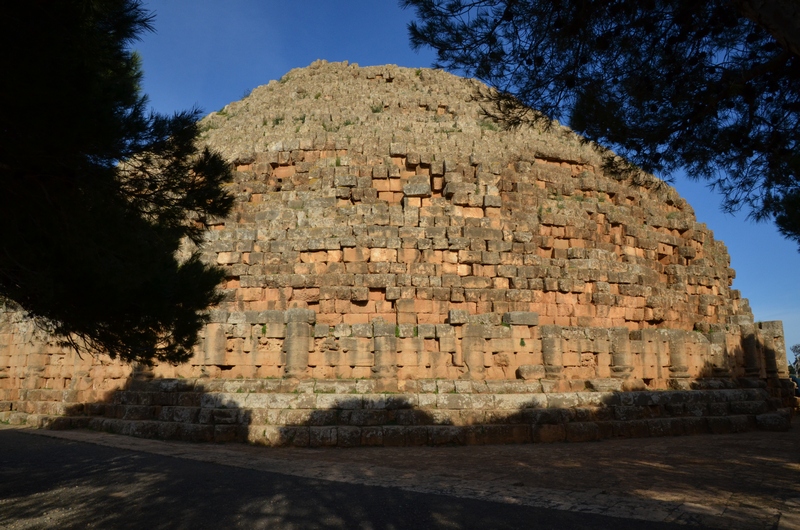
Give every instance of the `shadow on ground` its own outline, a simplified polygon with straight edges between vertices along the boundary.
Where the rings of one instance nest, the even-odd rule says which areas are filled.
[[[203,528],[356,529],[440,528],[444,529],[577,528],[640,528],[641,522],[596,515],[464,499],[441,495],[416,493],[393,488],[373,487],[303,478],[47,438],[4,429],[0,434],[0,528],[158,528],[192,529]],[[681,528],[673,525],[648,523],[648,528]]]

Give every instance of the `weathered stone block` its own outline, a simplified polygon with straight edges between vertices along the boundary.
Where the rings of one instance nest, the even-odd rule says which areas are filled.
[[[362,438],[361,428],[348,426],[338,426],[336,429],[336,441],[338,446],[343,447],[355,447],[361,445],[361,436]]]
[[[563,424],[536,424],[532,426],[532,438],[535,443],[547,443],[560,442],[566,440],[566,426]]]
[[[509,325],[530,326],[537,326],[539,322],[539,314],[532,312],[515,311],[513,312],[504,313],[502,317],[502,322]]]
[[[309,427],[309,445],[312,447],[329,446],[333,446],[337,445],[338,439],[338,427]]]
[[[601,439],[601,435],[600,430],[597,424],[593,422],[578,422],[574,423],[568,423],[565,427],[565,440],[571,442],[579,442],[596,441]]]
[[[284,338],[286,335],[286,325],[282,323],[277,323],[272,322],[263,324],[261,331],[261,336],[267,338]]]
[[[790,415],[788,409],[782,411],[770,413],[758,414],[755,419],[758,429],[772,431],[788,431],[791,426]]]
[[[336,175],[334,179],[334,185],[338,187],[355,187],[357,184],[357,176],[350,174],[345,174],[343,175]]]
[[[456,325],[465,324],[468,322],[469,316],[468,312],[464,310],[450,310],[448,314],[448,322],[452,325]]]
[[[431,194],[431,187],[430,178],[425,175],[416,175],[409,178],[409,180],[403,186],[403,193],[409,197],[429,197]]]

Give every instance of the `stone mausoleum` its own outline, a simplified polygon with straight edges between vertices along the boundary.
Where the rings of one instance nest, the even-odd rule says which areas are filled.
[[[81,357],[39,332],[25,316],[7,310],[0,319],[0,420],[53,428],[87,427],[140,436],[207,441],[246,441],[268,445],[337,446],[592,440],[617,436],[649,436],[787,428],[793,405],[781,322],[755,322],[746,299],[731,287],[734,276],[727,251],[673,188],[653,176],[605,169],[603,152],[563,127],[524,126],[510,131],[486,115],[485,86],[441,71],[318,61],[259,88],[201,121],[204,142],[223,153],[237,169],[230,190],[237,200],[230,218],[209,220],[203,260],[225,268],[224,303],[213,309],[191,362],[184,365],[128,366],[107,358]]]

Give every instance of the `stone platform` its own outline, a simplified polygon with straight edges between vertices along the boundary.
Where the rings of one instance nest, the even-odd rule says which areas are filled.
[[[386,391],[386,383],[378,380],[339,381],[257,380],[132,380],[127,388],[113,393],[106,402],[63,406],[63,392],[40,390],[24,391],[18,407],[29,411],[0,413],[1,417],[13,423],[56,429],[81,427],[138,437],[211,442],[237,441],[270,446],[360,446],[459,445],[599,440],[607,438],[664,436],[788,429],[791,413],[779,399],[771,398],[764,382],[757,380],[744,381],[754,388],[724,388],[682,391],[588,391],[542,392],[541,382],[504,381],[422,380],[388,383],[395,391]]]

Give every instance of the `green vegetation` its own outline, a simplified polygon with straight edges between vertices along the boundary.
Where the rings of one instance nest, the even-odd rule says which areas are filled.
[[[638,168],[667,177],[679,170],[710,183],[723,194],[725,210],[735,211],[745,206],[754,220],[773,219],[782,235],[800,244],[800,23],[796,0],[747,1],[587,0],[572,2],[533,0],[483,0],[472,2],[444,0],[402,0],[401,5],[414,9],[417,20],[408,26],[412,48],[430,47],[436,52],[436,66],[482,80],[498,90],[481,93],[486,113],[511,127],[526,124],[549,127],[558,119],[589,140],[614,150],[599,149],[609,172],[625,177],[636,177]]]
[[[221,299],[215,288],[224,277],[222,270],[202,264],[198,253],[179,261],[176,257],[184,237],[200,244],[204,231],[197,219],[226,216],[234,201],[222,188],[233,177],[228,164],[218,153],[197,148],[199,111],[185,111],[172,116],[149,115],[146,97],[140,93],[142,74],[139,56],[130,49],[139,35],[151,29],[152,17],[136,0],[116,0],[103,2],[4,2],[0,8],[0,38],[4,50],[14,50],[1,56],[0,102],[4,110],[0,118],[0,222],[4,227],[0,257],[0,298],[26,311],[40,326],[80,352],[105,353],[125,361],[149,364],[156,360],[176,363],[188,360],[206,318],[204,310]]]
[[[490,120],[486,119],[482,120],[479,120],[478,123],[481,129],[486,130],[494,131],[498,131],[500,129],[499,128],[496,123]]]

